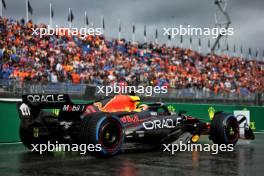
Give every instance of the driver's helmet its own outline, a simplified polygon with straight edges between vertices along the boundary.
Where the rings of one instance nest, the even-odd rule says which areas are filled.
[[[138,106],[140,107],[139,108],[142,110],[146,110],[150,107],[146,104],[142,104]]]

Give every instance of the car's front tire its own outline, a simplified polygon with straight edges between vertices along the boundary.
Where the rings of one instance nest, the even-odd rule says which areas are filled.
[[[211,139],[214,143],[219,144],[231,144],[235,145],[237,142],[239,138],[239,124],[236,118],[231,114],[221,113],[216,113],[211,123],[210,136]]]

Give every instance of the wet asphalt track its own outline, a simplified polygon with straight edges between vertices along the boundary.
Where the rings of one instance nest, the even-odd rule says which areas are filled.
[[[97,158],[90,156],[81,156],[77,154],[65,153],[57,156],[53,154],[47,155],[41,155],[30,152],[21,144],[4,145],[0,145],[0,176],[13,175],[29,176],[42,175],[98,175],[114,175],[127,176],[142,175],[146,176],[167,175],[177,175],[181,176],[198,175],[219,175],[223,176],[236,175],[264,175],[264,134],[258,134],[255,141],[248,142],[244,141],[239,142],[234,152],[226,152],[213,155],[208,152],[178,152],[174,155],[160,151],[136,152],[130,152],[121,154],[112,158]],[[201,143],[207,143],[207,138],[202,138]]]

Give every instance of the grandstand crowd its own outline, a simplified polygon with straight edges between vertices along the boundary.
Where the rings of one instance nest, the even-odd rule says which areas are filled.
[[[1,66],[0,75],[0,79],[5,81],[14,80],[21,82],[39,83],[46,84],[46,83],[69,82],[76,84],[83,83],[99,85],[106,84],[110,84],[114,82],[130,85],[142,85],[165,86],[178,89],[194,87],[198,89],[212,91],[216,93],[223,92],[234,92],[242,94],[246,94],[258,92],[264,92],[264,63],[254,60],[248,60],[237,57],[230,57],[226,55],[217,55],[211,54],[203,55],[193,50],[151,43],[139,43],[133,44],[125,39],[119,40],[108,40],[101,36],[88,36],[84,39],[77,36],[58,36],[54,35],[41,38],[32,34],[32,28],[45,27],[44,24],[36,25],[30,21],[26,24],[24,20],[17,21],[9,18],[0,18],[0,62]]]

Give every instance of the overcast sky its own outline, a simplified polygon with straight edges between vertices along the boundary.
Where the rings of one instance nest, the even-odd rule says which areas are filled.
[[[180,25],[190,25],[193,27],[208,27],[212,28],[215,24],[214,15],[216,8],[214,4],[214,0],[29,0],[33,9],[33,14],[30,18],[37,23],[44,23],[48,24],[49,20],[49,3],[52,2],[54,14],[53,24],[57,24],[60,26],[68,26],[67,18],[69,7],[73,9],[74,17],[73,26],[80,27],[84,27],[84,12],[87,11],[89,17],[89,21],[94,23],[94,27],[101,27],[100,19],[103,14],[106,27],[105,32],[107,37],[117,37],[118,33],[118,18],[122,23],[122,36],[131,40],[132,24],[136,23],[136,40],[143,41],[143,26],[147,25],[147,41],[153,41],[156,27],[159,31],[159,40],[166,43],[166,37],[162,36],[163,27],[176,27]],[[258,48],[261,55],[264,48],[264,0],[229,0],[227,10],[230,16],[232,24],[229,26],[234,28],[234,35],[229,37],[228,42],[232,50],[235,43],[238,46],[243,45],[244,53],[250,46],[254,53]],[[25,16],[25,5],[26,0],[5,0],[8,8],[4,11],[4,15],[18,19]],[[207,40],[203,35],[202,40],[205,51],[207,46]],[[196,48],[198,42],[197,38],[193,38],[193,47]],[[172,40],[173,45],[179,44],[179,37]],[[189,46],[189,38],[185,36],[185,47]],[[211,42],[213,43],[213,38]]]

